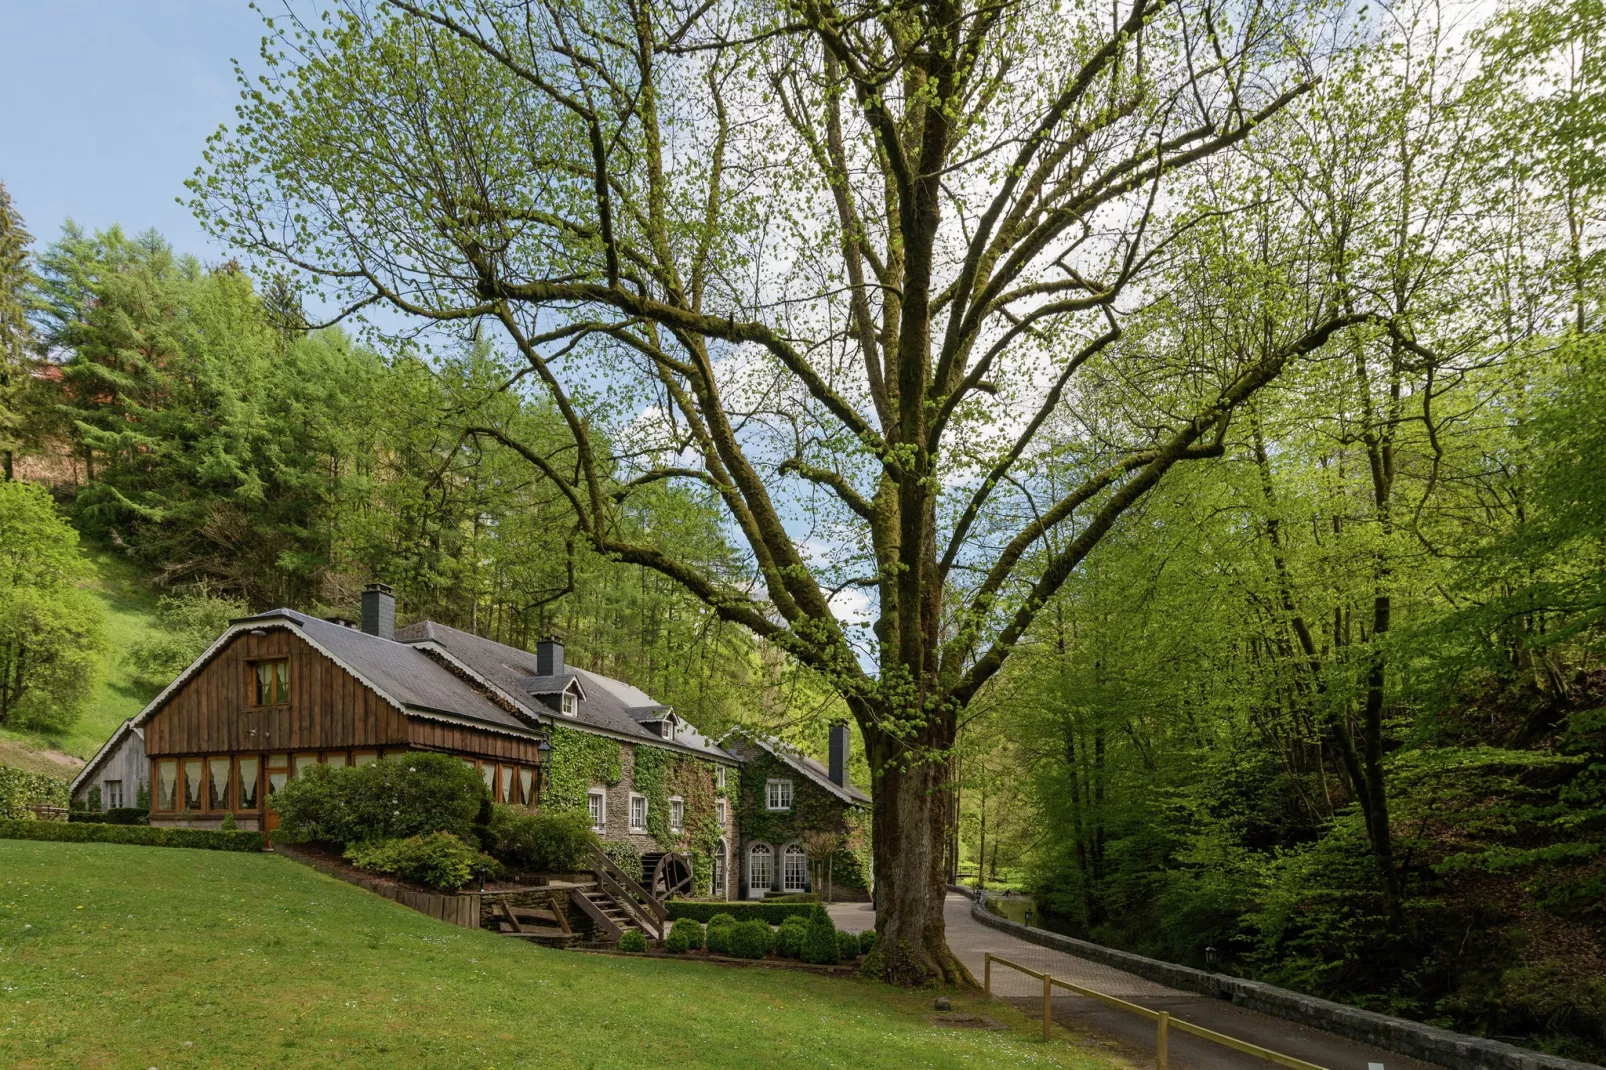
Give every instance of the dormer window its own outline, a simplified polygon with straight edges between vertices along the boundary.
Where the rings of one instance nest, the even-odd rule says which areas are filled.
[[[673,720],[666,720],[660,722],[660,734],[662,738],[669,740],[675,739],[675,726]]]
[[[577,717],[578,713],[578,697],[571,691],[565,690],[561,697],[561,711],[565,716],[572,717]]]

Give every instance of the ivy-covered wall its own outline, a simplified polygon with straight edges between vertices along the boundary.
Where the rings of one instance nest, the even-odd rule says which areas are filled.
[[[869,888],[870,860],[869,813],[848,804],[773,755],[753,747],[744,764],[738,810],[744,860],[742,866],[745,881],[745,852],[753,843],[764,842],[778,848],[791,842],[801,842],[807,833],[815,832],[844,835],[848,843],[829,860],[833,884],[844,888]],[[792,781],[793,805],[789,811],[767,810],[766,782],[773,777]],[[772,867],[772,890],[780,891],[779,857]]]
[[[716,800],[721,793],[733,799],[740,780],[736,769],[727,769],[726,787],[722,793],[716,787],[717,763],[647,745],[635,745],[634,789],[648,799],[648,832],[661,850],[684,853],[692,861],[694,889],[698,895],[711,895],[712,861],[718,840],[724,835],[735,850],[733,839],[717,820]],[[684,802],[683,829],[678,834],[670,829],[670,797],[679,796]]]
[[[614,787],[620,783],[623,773],[621,756],[623,744],[613,739],[561,726],[553,726],[551,730],[551,751],[547,754],[542,777],[541,804],[557,810],[587,810],[587,793],[594,783]]]

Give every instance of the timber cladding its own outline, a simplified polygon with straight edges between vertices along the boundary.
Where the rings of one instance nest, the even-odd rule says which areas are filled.
[[[405,747],[412,744],[412,727],[404,714],[302,638],[284,628],[270,628],[260,634],[240,633],[169,697],[144,725],[146,751],[149,756],[362,747]],[[289,661],[286,702],[256,706],[256,664],[282,658]]]

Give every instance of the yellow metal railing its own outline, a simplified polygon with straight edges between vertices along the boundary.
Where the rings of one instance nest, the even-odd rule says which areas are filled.
[[[984,990],[991,996],[992,967],[995,962],[1043,982],[1042,1017],[1044,1040],[1050,1039],[1052,1030],[1051,1001],[1052,990],[1056,987],[1097,1000],[1112,1007],[1157,1022],[1157,1070],[1167,1070],[1169,1034],[1172,1029],[1198,1037],[1293,1070],[1327,1070],[1318,1065],[1291,1057],[1184,1021],[1172,1019],[1167,1011],[1156,1011],[1064,980],[987,952],[984,957]]]

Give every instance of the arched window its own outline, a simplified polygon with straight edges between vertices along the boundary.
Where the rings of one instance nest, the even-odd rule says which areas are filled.
[[[797,844],[786,846],[782,857],[781,884],[783,892],[807,892],[808,862],[804,850]]]
[[[724,838],[720,838],[714,847],[712,857],[711,896],[722,900],[727,897],[726,876],[728,853],[728,846]]]
[[[760,843],[752,846],[750,850],[749,869],[749,891],[762,893],[768,890],[772,880],[772,848],[766,844]]]

